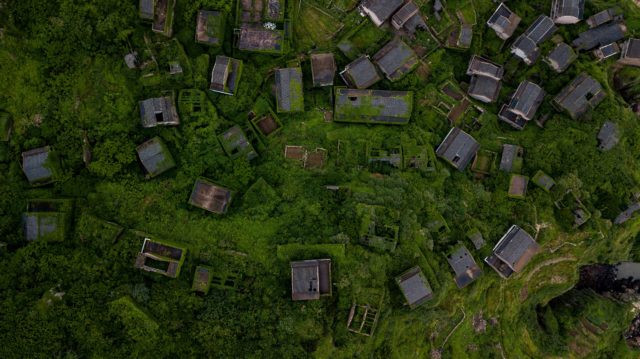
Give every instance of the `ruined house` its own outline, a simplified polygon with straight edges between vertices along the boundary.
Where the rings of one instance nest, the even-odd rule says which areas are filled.
[[[375,66],[371,61],[368,56],[363,55],[347,65],[343,71],[339,73],[343,80],[349,87],[359,89],[365,89],[373,85],[382,79]]]
[[[49,146],[46,146],[26,151],[22,153],[22,169],[30,184],[32,185],[44,185],[52,182],[54,175],[53,171],[56,167],[56,161]]]
[[[562,42],[557,45],[545,59],[545,61],[555,72],[561,73],[565,71],[569,66],[578,56],[575,52],[572,47],[563,42]]]
[[[369,17],[375,25],[379,27],[386,21],[403,5],[404,1],[402,0],[364,0],[359,7],[361,14],[369,16]]]
[[[220,46],[224,39],[224,33],[225,17],[221,12],[217,11],[200,10],[197,16],[197,20],[195,38],[196,42],[207,45],[216,46]]]
[[[607,45],[622,40],[625,36],[627,29],[623,23],[619,22],[611,22],[588,30],[579,34],[578,38],[574,39],[571,45],[578,50],[590,50],[598,47]]]
[[[466,74],[471,76],[471,80],[468,91],[469,96],[486,103],[494,102],[498,97],[501,86],[501,80],[504,74],[504,70],[502,66],[498,65],[487,59],[476,55],[471,58]]]
[[[436,155],[446,161],[459,171],[463,171],[475,156],[480,146],[476,140],[468,134],[457,127],[453,127],[449,132],[441,144],[436,148]]]
[[[176,108],[173,97],[169,96],[152,98],[139,102],[142,126],[146,128],[150,128],[158,126],[164,126],[179,125],[180,121]]]
[[[172,37],[175,0],[140,0],[141,8],[141,16],[145,19],[152,20],[152,31],[168,37]],[[150,6],[153,6],[153,15],[151,19],[148,19]],[[144,11],[142,10],[144,5]],[[148,3],[152,2],[152,4]]]
[[[433,298],[433,292],[429,284],[420,267],[417,266],[412,268],[395,278],[396,282],[400,288],[410,308],[413,309],[425,303]]]
[[[206,295],[210,289],[212,278],[212,269],[207,266],[200,265],[196,267],[196,268],[192,285],[192,290],[196,292],[202,293]]]
[[[554,98],[553,103],[561,109],[567,112],[573,119],[577,119],[591,109],[596,107],[606,96],[606,94],[599,82],[583,72],[579,75],[569,84]]]
[[[217,137],[226,154],[231,158],[246,157],[249,161],[259,156],[258,155],[245,133],[238,125],[232,127]]]
[[[238,87],[243,66],[242,60],[235,59],[220,55],[217,55],[214,66],[211,73],[211,80],[209,88],[211,91],[227,95],[234,95],[236,92]]]
[[[629,38],[622,46],[622,49],[620,58],[618,62],[624,65],[628,65],[633,66],[640,67],[640,39]]]
[[[523,157],[524,151],[521,146],[508,144],[504,144],[500,163],[500,170],[511,173],[520,173],[523,163]]]
[[[408,45],[398,38],[396,38],[388,43],[373,56],[372,60],[380,69],[390,81],[394,81],[398,80],[415,68],[419,61],[417,56],[413,50]]]
[[[485,262],[495,270],[502,278],[507,279],[514,273],[520,273],[532,258],[539,250],[539,246],[531,235],[516,225],[512,225],[511,227],[499,241],[493,249],[493,253],[485,259]]]
[[[517,174],[512,174],[511,177],[508,192],[508,197],[518,199],[524,199],[526,195],[529,178],[525,176]]]
[[[476,262],[470,252],[463,246],[461,246],[447,257],[447,261],[452,268],[455,274],[455,280],[456,284],[460,289],[465,287],[482,275],[482,270]]]
[[[525,127],[526,124],[534,118],[538,109],[545,97],[545,93],[543,89],[536,84],[529,81],[522,81],[508,104],[503,105],[498,115],[501,120],[516,129],[521,130]]]
[[[551,177],[539,169],[535,174],[532,179],[532,182],[547,192],[550,192],[551,190],[556,184],[552,177]]]
[[[413,37],[419,28],[420,29],[426,30],[427,26],[421,14],[418,6],[412,1],[408,1],[394,14],[391,20],[392,26],[397,30],[403,30]]]
[[[299,161],[303,168],[310,169],[319,169],[323,168],[326,161],[327,155],[327,150],[323,148],[316,148],[313,150],[309,150],[302,146],[286,145],[284,154],[285,158]]]
[[[280,30],[275,30],[267,29],[261,26],[256,26],[248,24],[244,24],[239,30],[237,45],[240,50],[252,52],[259,52],[281,54],[284,50],[284,33]]]
[[[361,90],[341,88],[335,87],[334,121],[339,122],[402,125],[408,123],[412,113],[413,107],[413,93],[405,91]]]
[[[275,70],[276,96],[277,112],[300,112],[304,111],[303,85],[302,80],[302,70],[298,67],[294,67],[290,68],[283,68]]]
[[[136,259],[134,267],[147,271],[161,274],[171,278],[176,278],[179,276],[181,267],[185,260],[187,249],[177,245],[150,239],[145,237],[141,250]]]
[[[291,269],[291,278],[292,300],[296,301],[307,300],[316,300],[323,296],[331,296],[332,292],[331,273],[331,259],[316,259],[312,260],[295,261],[290,263]]]
[[[617,145],[620,139],[619,134],[618,126],[614,123],[610,121],[606,121],[603,125],[599,131],[597,136],[598,144],[598,148],[602,151],[608,151]]]
[[[145,20],[152,20],[154,19],[155,7],[155,0],[139,0],[139,17]]]
[[[147,178],[153,178],[175,167],[175,162],[168,148],[164,142],[160,137],[155,137],[147,141],[137,147],[137,155],[142,165]]]
[[[232,191],[226,188],[219,186],[208,180],[203,178],[196,179],[189,201],[189,204],[217,214],[225,214],[232,200]]]
[[[333,53],[319,53],[315,54],[311,54],[310,57],[312,77],[314,87],[333,86],[335,74],[337,69],[335,59]]]
[[[73,212],[73,201],[64,199],[37,199],[28,201],[26,211],[22,216],[22,220],[23,232],[27,241],[44,240],[63,241],[70,225],[71,219]]]
[[[539,45],[551,37],[558,29],[551,18],[541,14],[529,27],[523,34],[518,37],[511,47],[511,52],[517,57],[524,61],[527,65],[531,65],[535,63],[539,57],[540,53]]]
[[[510,10],[502,1],[495,11],[487,21],[487,25],[494,30],[498,37],[499,37],[503,40],[506,40],[512,36],[520,22],[521,22],[521,18]]]
[[[582,20],[584,15],[584,10],[585,0],[553,0],[552,4],[551,13],[551,17],[555,23],[560,24],[575,24]]]

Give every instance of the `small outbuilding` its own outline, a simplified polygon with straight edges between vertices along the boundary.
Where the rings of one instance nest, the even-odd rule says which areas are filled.
[[[453,252],[447,257],[447,261],[452,268],[455,274],[455,281],[458,288],[464,288],[483,274],[482,270],[476,262],[470,252],[463,245]]]
[[[457,127],[453,127],[449,132],[441,144],[437,147],[436,152],[437,156],[443,159],[460,171],[464,171],[468,164],[472,161],[480,147],[479,143],[471,136]]]
[[[153,178],[171,169],[176,166],[174,159],[164,141],[159,137],[155,137],[147,141],[137,147],[137,155],[142,165],[147,178]]]
[[[291,278],[292,300],[296,301],[307,300],[316,300],[323,296],[331,296],[332,292],[331,287],[331,259],[316,259],[312,260],[295,261],[290,263],[291,269]]]
[[[598,144],[598,148],[602,151],[608,151],[617,145],[620,139],[619,134],[618,126],[614,123],[610,121],[606,121],[603,125],[599,131],[597,136]]]
[[[235,95],[238,87],[243,66],[242,61],[237,59],[226,57],[227,56],[217,55],[214,66],[211,73],[211,80],[209,88],[211,91],[227,95]]]
[[[412,268],[395,278],[396,282],[400,288],[410,308],[413,309],[425,303],[433,298],[433,293],[429,284],[420,267],[417,266]]]
[[[318,87],[333,86],[334,82],[335,74],[337,70],[335,59],[333,53],[318,53],[310,55],[312,78],[314,87]]]
[[[142,126],[146,128],[150,128],[158,126],[166,126],[179,125],[180,121],[176,108],[174,100],[172,96],[163,96],[165,97],[151,98],[139,102]]]
[[[485,262],[489,265],[502,277],[507,280],[514,273],[520,273],[532,258],[539,250],[539,246],[532,236],[516,225],[513,225],[494,247],[493,252],[489,257],[485,258]]]
[[[226,188],[219,186],[208,180],[203,178],[200,178],[196,180],[190,197],[189,204],[217,214],[225,214],[227,211],[232,199],[232,191]]]
[[[206,295],[210,289],[212,278],[212,269],[207,266],[200,265],[196,267],[196,268],[192,285],[192,290]]]
[[[517,174],[512,174],[511,176],[508,194],[509,198],[523,199],[525,198],[528,184],[529,178],[525,176]]]
[[[556,184],[552,177],[551,177],[539,169],[535,174],[532,179],[532,182],[547,192],[550,192],[551,190]]]
[[[31,185],[42,185],[52,183],[54,175],[53,170],[56,166],[56,162],[49,146],[39,147],[22,153],[22,169],[28,180]]]
[[[558,73],[564,72],[569,66],[572,63],[576,60],[578,56],[572,48],[572,47],[563,42],[561,42],[554,48],[544,60],[552,69]]]
[[[500,163],[500,170],[511,173],[520,173],[523,163],[523,159],[524,151],[522,147],[517,145],[508,144],[504,144]]]
[[[339,73],[343,80],[349,87],[359,89],[365,89],[373,85],[382,79],[375,66],[371,61],[368,56],[364,55],[347,65],[343,71]]]
[[[590,28],[594,28],[609,22],[620,19],[621,17],[618,12],[615,8],[611,8],[599,12],[587,18],[586,22]]]

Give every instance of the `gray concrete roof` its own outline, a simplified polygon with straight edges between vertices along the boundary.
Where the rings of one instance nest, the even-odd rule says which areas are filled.
[[[468,90],[468,95],[480,101],[487,103],[493,102],[497,100],[501,87],[500,81],[495,79],[491,77],[485,76],[476,75],[472,76]]]
[[[554,102],[559,106],[568,112],[571,117],[575,119],[583,114],[588,110],[598,105],[606,96],[599,82],[584,73],[579,75],[569,84],[554,98]]]
[[[138,156],[143,166],[149,177],[154,177],[174,167],[175,167],[175,162],[170,152],[160,137],[155,137],[147,141],[137,147]]]
[[[353,88],[362,89],[368,88],[382,79],[375,66],[367,56],[361,56],[346,66],[344,70],[340,74],[343,79],[348,86]]]
[[[325,86],[332,86],[334,82],[334,79],[336,71],[336,65],[334,55],[333,53],[318,53],[310,55],[312,75],[313,82],[314,86],[318,87]]]
[[[578,38],[574,39],[572,46],[579,50],[590,50],[594,48],[606,45],[623,39],[627,30],[625,24],[614,22],[616,23],[609,23],[593,28],[581,33]]]
[[[429,300],[433,297],[433,292],[428,282],[424,276],[420,267],[417,266],[410,269],[401,275],[396,277],[396,281],[409,305],[412,309]]]
[[[413,69],[418,62],[418,58],[413,50],[405,43],[399,39],[394,39],[388,43],[374,55],[372,59],[389,80],[394,81],[399,79]]]
[[[471,76],[478,75],[490,77],[496,80],[501,80],[504,74],[504,70],[503,67],[487,59],[480,56],[474,55],[470,61],[467,69],[466,74]]]
[[[611,150],[620,140],[618,126],[614,123],[610,121],[606,121],[601,128],[598,133],[597,137],[599,144],[598,146],[600,150],[605,151]]]
[[[277,108],[279,112],[299,112],[304,110],[302,71],[298,66],[294,68],[287,68],[277,69],[275,73]]]
[[[474,281],[480,276],[482,275],[482,270],[478,265],[469,251],[463,246],[456,250],[447,257],[447,261],[455,272],[455,281],[459,289],[462,288]]]
[[[532,120],[536,113],[544,98],[545,94],[544,90],[536,84],[529,81],[523,81],[518,87],[511,100],[508,105],[510,110],[528,121]]]
[[[142,125],[146,128],[155,127],[159,125],[179,125],[179,118],[172,97],[165,97],[151,98],[139,102]]]
[[[509,144],[504,144],[503,147],[501,159],[500,164],[500,170],[508,172],[512,170],[514,160],[522,150],[521,146]]]
[[[516,225],[513,225],[495,246],[493,252],[499,258],[515,272],[520,272],[524,267],[539,250],[539,246],[532,236]]]
[[[32,184],[45,183],[51,180],[53,174],[51,169],[48,164],[50,150],[49,146],[33,149],[22,153],[22,168],[28,180]]]
[[[546,61],[554,70],[558,72],[562,72],[566,70],[569,66],[576,58],[577,56],[574,50],[570,46],[563,42],[561,42],[555,47],[547,57]]]
[[[340,122],[356,122],[373,123],[396,124],[403,124],[408,123],[412,113],[413,105],[413,93],[402,91],[366,90],[362,90],[339,88],[335,88],[335,103],[334,120]]]
[[[225,188],[214,184],[204,179],[197,179],[190,197],[189,203],[193,205],[217,214],[225,214],[232,199],[232,192]]]
[[[331,259],[315,259],[313,260],[296,261],[290,263],[291,268],[292,300],[312,300],[319,299],[321,295],[331,295]]]
[[[368,13],[376,25],[389,19],[394,13],[398,9],[403,5],[403,0],[364,0],[360,6],[364,10]],[[374,17],[376,18],[374,21]]]
[[[574,17],[581,20],[583,17],[585,0],[554,0],[552,4],[552,17],[555,19],[565,16],[569,16]]]
[[[487,25],[494,30],[501,39],[505,40],[512,36],[520,22],[521,22],[521,18],[510,10],[504,3],[500,3],[496,10],[491,16],[487,22]]]

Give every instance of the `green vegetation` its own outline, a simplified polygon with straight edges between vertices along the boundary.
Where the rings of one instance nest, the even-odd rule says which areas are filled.
[[[623,225],[612,225],[613,218],[635,200],[640,184],[640,124],[629,106],[639,98],[638,70],[616,66],[615,58],[599,63],[583,52],[565,73],[557,74],[541,61],[528,68],[512,58],[507,47],[484,23],[497,5],[490,1],[447,1],[441,22],[434,19],[433,2],[418,2],[439,40],[424,32],[404,39],[422,59],[415,71],[395,82],[381,80],[375,90],[409,91],[408,124],[393,126],[341,122],[331,117],[334,89],[313,88],[308,55],[314,51],[333,51],[339,70],[361,54],[373,55],[393,37],[391,30],[379,28],[353,10],[357,0],[281,1],[275,28],[282,36],[282,48],[275,54],[239,51],[235,31],[241,20],[240,1],[220,0],[175,1],[172,39],[151,31],[150,24],[140,19],[136,1],[7,0],[0,7],[0,267],[0,358],[154,358],[179,357],[262,358],[424,358],[438,352],[445,358],[638,357],[621,336],[633,316],[628,305],[574,288],[581,264],[640,260],[640,218],[634,217]],[[516,172],[539,184],[543,172],[557,183],[548,192],[530,183],[524,199],[509,199],[510,173],[492,170],[493,155],[479,157],[480,174],[456,171],[433,153],[454,123],[480,142],[482,154],[500,154],[505,143],[524,147],[524,159]],[[513,223],[528,231],[542,247],[522,272],[504,281],[483,260]],[[332,296],[304,303],[291,301],[290,260],[332,258]],[[549,100],[581,72],[587,72],[602,84],[608,97],[580,121],[554,110]],[[543,127],[531,123],[518,132],[498,120],[496,114],[524,78],[541,84],[548,95],[535,119],[548,118]],[[471,54],[481,54],[506,67],[500,99],[492,105],[463,100],[469,78],[465,73]],[[173,243],[187,251],[177,279],[133,268],[145,237]],[[275,114],[273,70],[295,59],[301,65],[304,112]],[[181,125],[142,129],[138,101],[176,92]],[[227,211],[222,216],[188,205],[197,178],[208,178],[235,192]],[[148,180],[136,158],[136,146],[154,137],[162,138],[175,160],[175,169]],[[31,187],[21,169],[22,152],[46,146],[54,148],[55,182]],[[218,54],[243,60],[244,68],[233,97],[208,91],[213,61]],[[433,289],[434,298],[411,312],[394,278],[417,265]],[[464,244],[485,274],[466,288],[457,290],[445,254]],[[210,47],[195,42],[196,15],[201,8],[227,13],[222,46]],[[630,0],[621,1],[587,1],[585,16],[618,4],[622,8],[630,37],[640,35],[640,9]],[[286,145],[327,149],[324,167],[311,171],[282,156]],[[375,307],[379,314],[371,336],[355,334],[347,325],[353,304]],[[459,14],[474,26],[474,42],[468,51],[444,50],[440,44],[460,22]],[[32,212],[62,225],[31,242],[25,239],[24,215]],[[596,135],[604,121],[614,121],[621,130],[621,142],[609,152],[598,151]],[[508,6],[522,17],[521,32],[540,14],[548,14],[550,4],[515,1]],[[371,149],[401,149],[401,166],[370,166]],[[209,293],[193,293],[194,277],[198,268],[212,268]],[[365,102],[364,107],[344,109],[346,117],[377,116],[382,110]],[[558,34],[567,43],[588,25],[561,26]],[[277,128],[267,135],[259,121],[271,115]],[[46,202],[65,203],[54,208],[29,208],[33,200]],[[136,68],[128,69],[123,56],[137,52]],[[224,138],[223,134],[234,127],[243,136]],[[471,241],[482,237],[487,244],[476,250]],[[183,71],[172,75],[170,64],[179,63]],[[543,44],[542,56],[554,45],[549,41]]]

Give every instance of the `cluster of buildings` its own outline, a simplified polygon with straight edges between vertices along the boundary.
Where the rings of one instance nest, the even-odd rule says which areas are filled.
[[[397,125],[408,124],[413,110],[413,93],[409,91],[389,91],[370,88],[385,78],[392,82],[403,78],[419,64],[419,58],[408,44],[396,36],[372,56],[362,55],[347,65],[339,74],[346,86],[335,86],[333,120],[337,122]],[[620,44],[626,33],[621,14],[610,8],[585,20],[590,28],[570,44],[559,42],[543,60],[557,73],[564,72],[576,58],[579,51],[593,51],[596,57],[603,60],[620,53],[620,64],[640,67],[640,40],[629,39]],[[277,54],[285,53],[290,29],[284,14],[285,0],[240,1],[235,40],[239,50]],[[536,63],[541,55],[540,46],[558,30],[558,25],[578,23],[584,16],[584,0],[553,0],[551,16],[541,15],[511,44],[511,52],[529,66]],[[277,132],[282,126],[276,113],[304,112],[303,72],[299,61],[274,70],[276,108],[253,114],[250,125],[265,138]],[[505,280],[522,271],[540,249],[534,237],[518,225],[512,225],[483,260]],[[290,262],[291,276],[291,298],[295,301],[317,300],[332,295],[332,259],[323,258]],[[395,30],[411,35],[427,26],[418,7],[410,0],[364,0],[358,9],[378,27],[388,22]],[[23,217],[26,239],[63,238],[72,208],[66,202],[31,200]],[[552,99],[552,105],[576,120],[598,105],[607,95],[600,83],[588,74],[580,73]],[[177,279],[188,252],[184,246],[145,237],[134,267]],[[519,131],[534,119],[546,96],[544,88],[526,79],[520,83],[508,102],[501,106],[498,118]],[[465,72],[470,78],[467,96],[485,103],[498,101],[505,72],[502,66],[484,57],[473,55]],[[453,126],[434,153],[460,172],[479,159],[480,143],[461,128]],[[360,242],[374,248],[391,251],[395,249],[398,233],[398,224],[382,224],[382,209],[370,205],[360,205],[357,212],[363,223]],[[226,214],[236,193],[206,178],[197,178],[188,201],[193,206],[218,215]],[[159,176],[175,167],[176,162],[162,137],[153,137],[135,148],[146,178]],[[22,153],[22,168],[31,185],[44,185],[52,182],[59,161],[50,147],[45,146]],[[180,119],[173,94],[143,100],[139,102],[141,123],[144,128],[180,125]],[[233,97],[238,92],[243,66],[242,60],[218,55],[212,68],[209,91]],[[421,268],[417,265],[398,275],[395,280],[411,310],[434,299],[433,290]],[[508,196],[514,198],[524,198],[530,178],[520,174],[524,150],[518,145],[504,144],[498,169],[511,175]],[[465,288],[484,273],[466,246],[460,246],[446,255],[458,288]],[[195,41],[210,46],[221,46],[224,41],[225,16],[222,12],[203,10],[197,14]],[[152,30],[171,37],[174,0],[140,0],[140,17],[152,22]],[[232,158],[255,159],[258,155],[249,135],[241,126],[236,125],[219,134],[218,139],[225,154]],[[206,294],[212,285],[224,288],[237,288],[240,276],[236,273],[220,273],[204,264],[196,268],[192,290]],[[313,87],[333,87],[338,70],[333,53],[321,52],[309,55]],[[379,317],[379,306],[354,304],[349,315],[348,330],[371,336]],[[522,19],[501,2],[486,23],[504,41],[513,37]],[[328,152],[324,148],[286,145],[284,157],[299,162],[303,168],[317,169],[324,166]],[[621,139],[616,123],[607,120],[597,135],[601,151],[611,150]],[[384,162],[397,167],[403,167],[402,148],[389,150],[373,149],[367,160]],[[201,112],[206,105],[198,90],[183,90],[181,100],[194,112]],[[555,180],[539,170],[530,180],[548,193],[555,187]],[[577,197],[569,205],[575,216],[577,225],[584,223],[590,216]],[[624,223],[640,206],[633,205],[616,219],[616,223]],[[485,242],[477,231],[469,236],[478,250]]]

